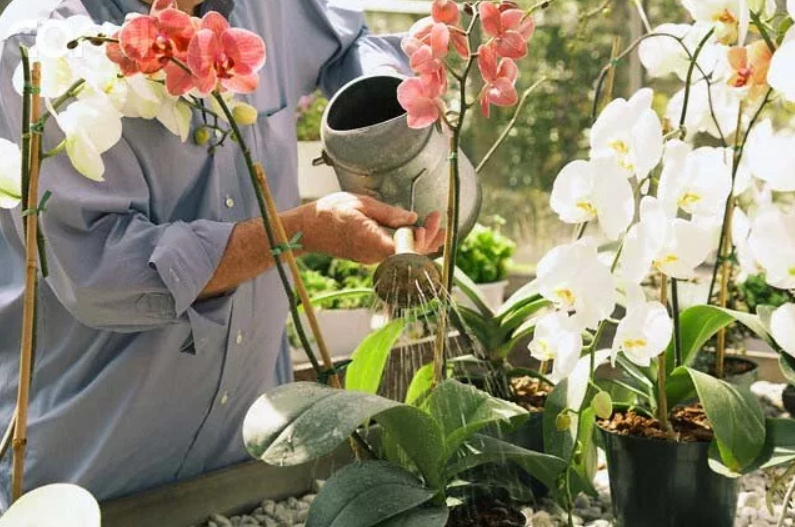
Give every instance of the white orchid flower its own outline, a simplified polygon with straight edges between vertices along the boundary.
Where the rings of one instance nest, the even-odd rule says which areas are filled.
[[[20,203],[22,194],[21,183],[21,153],[20,149],[16,144],[4,139],[0,138],[0,208],[5,209],[13,209]]]
[[[41,95],[46,98],[56,98],[62,96],[77,81],[81,78],[74,66],[79,62],[80,58],[84,52],[94,46],[89,43],[82,43],[76,48],[70,50],[67,46],[70,42],[80,37],[98,34],[99,27],[89,18],[85,16],[74,16],[61,20],[48,20],[38,29],[35,44],[29,51],[31,59],[41,63],[42,76],[41,83]],[[20,95],[23,91],[23,73],[21,63],[14,72],[13,83]]]
[[[534,337],[528,348],[532,357],[542,362],[554,361],[552,373],[549,378],[555,382],[567,378],[575,368],[580,357],[583,347],[582,328],[579,324],[576,316],[570,316],[563,312],[557,311],[542,317],[538,322],[534,331]]]
[[[747,148],[748,165],[753,175],[766,183],[770,190],[778,192],[790,192],[795,191],[795,133],[783,130],[778,132],[774,132],[771,120],[766,120],[754,127],[749,137]]]
[[[635,214],[635,204],[632,186],[623,173],[615,164],[612,159],[601,158],[588,161],[577,160],[567,165],[556,178],[551,195],[551,207],[564,223],[579,224],[598,219],[599,224],[606,236],[612,240],[618,239],[628,228]]]
[[[683,4],[697,22],[711,24],[715,29],[715,35],[718,40],[725,44],[743,43],[747,34],[750,23],[750,14],[748,6],[748,0],[683,0]],[[766,1],[765,7],[769,8],[772,4]]]
[[[723,82],[715,82],[710,89],[705,81],[701,80],[692,84],[687,113],[685,117],[685,126],[689,139],[698,133],[706,133],[719,139],[721,131],[726,138],[736,130],[737,117],[742,99],[736,91],[732,90]],[[666,110],[666,118],[672,123],[679,124],[681,117],[685,95],[684,87],[672,97]]]
[[[722,216],[725,211],[726,203],[732,188],[732,159],[726,149],[705,147],[692,150],[689,144],[674,139],[668,142],[664,159],[664,166],[657,195],[669,216],[675,216],[679,209],[695,217],[705,217]]]
[[[0,527],[20,527],[24,526],[47,527],[101,527],[101,513],[99,505],[94,497],[86,490],[72,484],[53,484],[37,488],[27,493],[14,503],[0,519]]]
[[[749,241],[751,232],[751,221],[745,213],[740,207],[735,207],[732,223],[732,239],[736,249],[738,262],[743,275],[739,277],[739,281],[743,281],[749,276],[758,274],[764,271],[759,265],[754,254]]]
[[[782,289],[795,289],[795,212],[786,213],[776,207],[768,207],[757,214],[752,223],[751,233],[748,242],[756,260],[765,271],[767,283],[774,287]]]
[[[773,338],[784,351],[795,358],[795,304],[789,303],[778,308],[771,317],[770,326],[771,333]]]
[[[795,102],[795,72],[792,66],[795,62],[795,27],[793,27],[787,33],[781,45],[775,52],[771,60],[768,72],[767,79],[769,86],[778,92],[788,101]]]
[[[627,177],[635,176],[640,180],[644,179],[659,162],[663,151],[663,134],[660,119],[651,107],[653,95],[652,89],[645,88],[638,91],[629,101],[619,98],[614,100],[606,106],[595,123],[590,133],[591,157],[596,158],[606,157],[612,159]]]
[[[95,98],[87,101],[79,100],[70,104],[64,112],[58,114],[50,104],[49,108],[59,126],[66,136],[64,142],[65,149],[75,169],[88,178],[97,181],[102,181],[105,168],[101,155],[118,143],[122,135],[122,115],[106,100],[99,98]]]
[[[691,62],[690,58],[703,39],[710,30],[710,26],[706,24],[676,24],[666,23],[655,28],[653,32],[662,35],[648,38],[641,42],[638,51],[640,60],[650,77],[656,78],[665,77],[675,73],[682,82],[686,80]],[[698,58],[698,66],[707,74],[712,74],[720,60],[721,51],[725,52],[725,47],[709,41],[702,49]],[[700,80],[703,75],[696,69],[694,80]],[[682,40],[679,42],[667,35],[672,35]]]
[[[560,309],[567,312],[575,312],[582,327],[595,328],[600,321],[609,317],[615,309],[616,299],[615,280],[609,268],[598,259],[596,242],[589,236],[575,243],[559,246],[550,251],[537,265],[537,281],[540,294]]]
[[[618,352],[623,352],[628,359],[635,364],[642,367],[648,367],[651,363],[651,359],[660,355],[669,346],[673,333],[673,321],[664,305],[656,301],[647,301],[641,287],[631,283],[627,288],[627,313],[618,325],[612,351],[614,362]]]
[[[692,278],[696,267],[702,264],[708,255],[714,248],[714,229],[706,227],[702,222],[693,220],[689,221],[666,214],[662,204],[655,197],[645,196],[641,202],[640,211],[640,222],[631,228],[625,240],[621,259],[622,275],[626,282],[633,284],[640,284],[652,269],[673,278],[682,279]]]

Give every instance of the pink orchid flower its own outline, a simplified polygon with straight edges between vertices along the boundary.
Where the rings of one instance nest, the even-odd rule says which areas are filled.
[[[440,119],[444,106],[441,97],[447,87],[434,77],[424,76],[405,79],[399,86],[397,94],[399,102],[408,114],[408,127],[415,129],[426,128]]]
[[[491,104],[502,107],[509,107],[515,105],[518,101],[518,95],[515,85],[519,73],[518,68],[513,60],[509,58],[503,58],[498,62],[498,54],[491,46],[481,45],[478,51],[478,66],[486,85],[483,89],[480,96],[481,109],[484,116],[489,117]]]
[[[169,66],[178,67],[172,63],[172,59],[184,60],[190,43],[196,31],[196,24],[198,20],[179,10],[174,0],[156,0],[153,4],[149,15],[131,17],[124,24],[118,36],[119,48],[108,46],[108,57],[123,66],[123,71],[150,74],[155,73]],[[134,63],[134,68],[130,62]]]
[[[443,23],[449,25],[456,25],[459,21],[460,15],[458,6],[454,0],[434,0],[431,7],[431,14],[434,21],[439,23]]]
[[[220,86],[221,90],[236,93],[250,93],[257,89],[259,82],[258,72],[264,66],[266,59],[266,49],[264,41],[257,35],[244,29],[232,28],[223,16],[215,12],[209,12],[203,18],[199,29],[189,45],[187,63],[193,75],[192,83],[201,94],[206,96]],[[183,79],[182,88],[190,86],[190,79]]]
[[[412,26],[407,37],[402,43],[402,47],[406,55],[410,57],[410,63],[412,70],[421,74],[437,72],[444,67],[443,59],[447,56],[450,40],[450,29],[444,24],[435,22],[430,18],[424,18]]]
[[[533,34],[535,27],[533,18],[520,9],[514,9],[510,3],[500,7],[489,1],[480,4],[480,12],[483,28],[486,34],[492,38],[497,54],[502,57],[517,59],[524,57],[527,53],[527,42]]]

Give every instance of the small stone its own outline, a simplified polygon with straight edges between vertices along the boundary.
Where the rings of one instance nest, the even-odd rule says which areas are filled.
[[[303,523],[296,523],[298,524],[293,524],[293,526],[291,527],[305,527],[305,524]]]
[[[253,511],[252,514],[253,515],[260,515],[264,514],[264,509],[261,507],[259,507]]]
[[[289,497],[287,501],[287,506],[293,509],[297,509],[300,502],[294,497]]]
[[[543,511],[539,511],[533,515],[530,521],[530,525],[533,527],[556,527],[555,523],[553,519],[547,512]]]
[[[208,527],[218,527],[218,524],[211,520],[209,521],[208,522]]]
[[[756,508],[746,506],[741,509],[739,514],[742,519],[750,522],[756,520],[758,516],[758,512]]]
[[[604,519],[598,519],[589,524],[589,527],[611,527],[611,525],[609,521]]]
[[[575,509],[586,509],[590,507],[590,500],[585,494],[581,494],[576,497],[574,501],[574,505]]]
[[[276,504],[273,500],[266,500],[262,502],[262,508],[265,514],[271,517],[275,516]]]
[[[234,527],[239,527],[242,520],[240,516],[234,516],[229,519]]]
[[[313,483],[313,491],[316,495],[318,493],[325,483],[325,480],[315,480]]]
[[[301,501],[305,503],[310,504],[313,502],[316,497],[316,494],[308,494],[303,497],[302,497]]]
[[[290,525],[293,523],[293,511],[289,510],[283,503],[276,504],[275,512],[273,517],[283,523]]]
[[[218,527],[234,527],[233,523],[226,517],[222,515],[218,514],[211,515],[211,520],[216,523]]]
[[[585,521],[588,521],[600,519],[602,516],[602,511],[601,507],[597,506],[592,506],[580,512],[580,514]]]
[[[302,523],[305,522],[308,516],[308,508],[304,509],[299,509],[294,512],[292,521],[294,522],[298,522]]]

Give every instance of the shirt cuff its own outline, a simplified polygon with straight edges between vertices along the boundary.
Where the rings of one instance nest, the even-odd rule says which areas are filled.
[[[163,233],[149,260],[149,265],[155,269],[174,298],[176,315],[181,317],[195,303],[201,293],[212,278],[225,252],[234,224],[202,220],[189,223],[177,222],[170,224]]]

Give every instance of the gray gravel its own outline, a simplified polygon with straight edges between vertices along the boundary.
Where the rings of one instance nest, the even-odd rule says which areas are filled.
[[[316,494],[310,494],[300,499],[293,498],[280,502],[266,500],[249,515],[229,517],[214,514],[203,527],[304,527],[309,506]],[[767,491],[779,471],[760,472],[742,477],[735,527],[775,527],[782,511],[782,505],[776,504],[772,515],[766,504]],[[587,527],[613,527],[608,475],[601,450],[599,468],[595,483],[600,497],[578,496],[575,501],[575,525]],[[530,520],[526,527],[562,527],[567,524],[565,512],[552,500],[544,499],[534,508],[526,507],[522,510]],[[765,382],[756,382],[752,389],[759,397],[768,416],[775,417],[788,416],[782,407],[781,398],[784,385]],[[795,521],[788,517],[783,525],[795,527]]]

